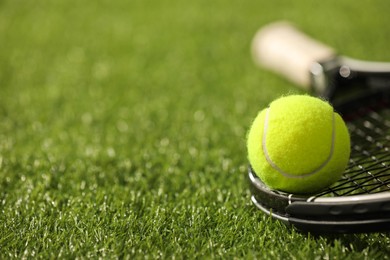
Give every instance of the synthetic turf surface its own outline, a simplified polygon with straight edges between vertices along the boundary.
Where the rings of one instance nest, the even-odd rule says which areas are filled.
[[[88,1],[43,1],[0,0],[0,258],[72,258],[76,257],[131,258],[202,258],[323,259],[333,258],[362,259],[386,259],[390,253],[390,237],[386,234],[331,236],[314,236],[300,233],[268,218],[251,205],[245,178],[247,164],[245,138],[250,122],[261,108],[274,98],[286,93],[299,92],[292,84],[269,72],[257,69],[253,64],[249,52],[250,40],[258,27],[274,20],[286,19],[295,23],[306,32],[353,57],[374,60],[390,60],[389,3],[384,0],[310,2],[306,1],[186,1],[182,0]]]

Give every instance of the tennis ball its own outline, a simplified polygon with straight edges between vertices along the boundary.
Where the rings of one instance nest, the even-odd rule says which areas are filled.
[[[287,192],[299,194],[304,194],[318,192],[338,180],[345,169],[349,160],[350,152],[350,139],[347,127],[339,114],[335,113],[332,106],[324,100],[307,95],[292,95],[290,96],[282,97],[274,101],[257,115],[248,133],[247,140],[248,158],[252,168],[258,177],[270,188]]]

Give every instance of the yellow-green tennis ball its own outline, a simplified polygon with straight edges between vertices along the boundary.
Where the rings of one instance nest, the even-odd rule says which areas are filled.
[[[332,106],[328,103],[320,99],[306,95],[292,95],[277,99],[271,103],[269,107],[263,110],[258,114],[251,127],[247,137],[248,158],[252,168],[258,177],[270,188],[293,193],[301,194],[317,192],[332,184],[340,178],[348,163],[350,154],[350,139],[347,127],[339,114],[335,113]]]

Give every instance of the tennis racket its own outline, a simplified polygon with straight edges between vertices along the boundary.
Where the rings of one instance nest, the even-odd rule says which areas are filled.
[[[255,63],[260,66],[277,72],[303,88],[313,95],[321,97],[332,103],[335,109],[345,120],[349,129],[351,137],[351,155],[348,167],[339,181],[330,187],[316,194],[309,196],[300,196],[270,189],[259,179],[253,169],[249,165],[248,178],[252,195],[251,200],[262,211],[287,224],[291,224],[301,231],[308,231],[314,233],[353,233],[390,231],[390,67],[390,63],[362,61],[339,55],[331,48],[307,36],[287,22],[277,22],[266,26],[257,32],[252,42],[252,52]]]

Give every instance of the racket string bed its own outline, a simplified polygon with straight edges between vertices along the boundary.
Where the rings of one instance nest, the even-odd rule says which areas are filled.
[[[352,115],[348,115],[348,117],[357,119],[349,121],[348,125],[351,135],[352,142],[350,163],[341,180],[328,189],[315,197],[328,196],[342,196],[377,193],[379,192],[390,191],[390,155],[389,151],[390,141],[390,121],[386,119],[390,117],[390,108],[382,109],[379,113],[366,107],[364,110],[356,110],[357,116]]]

